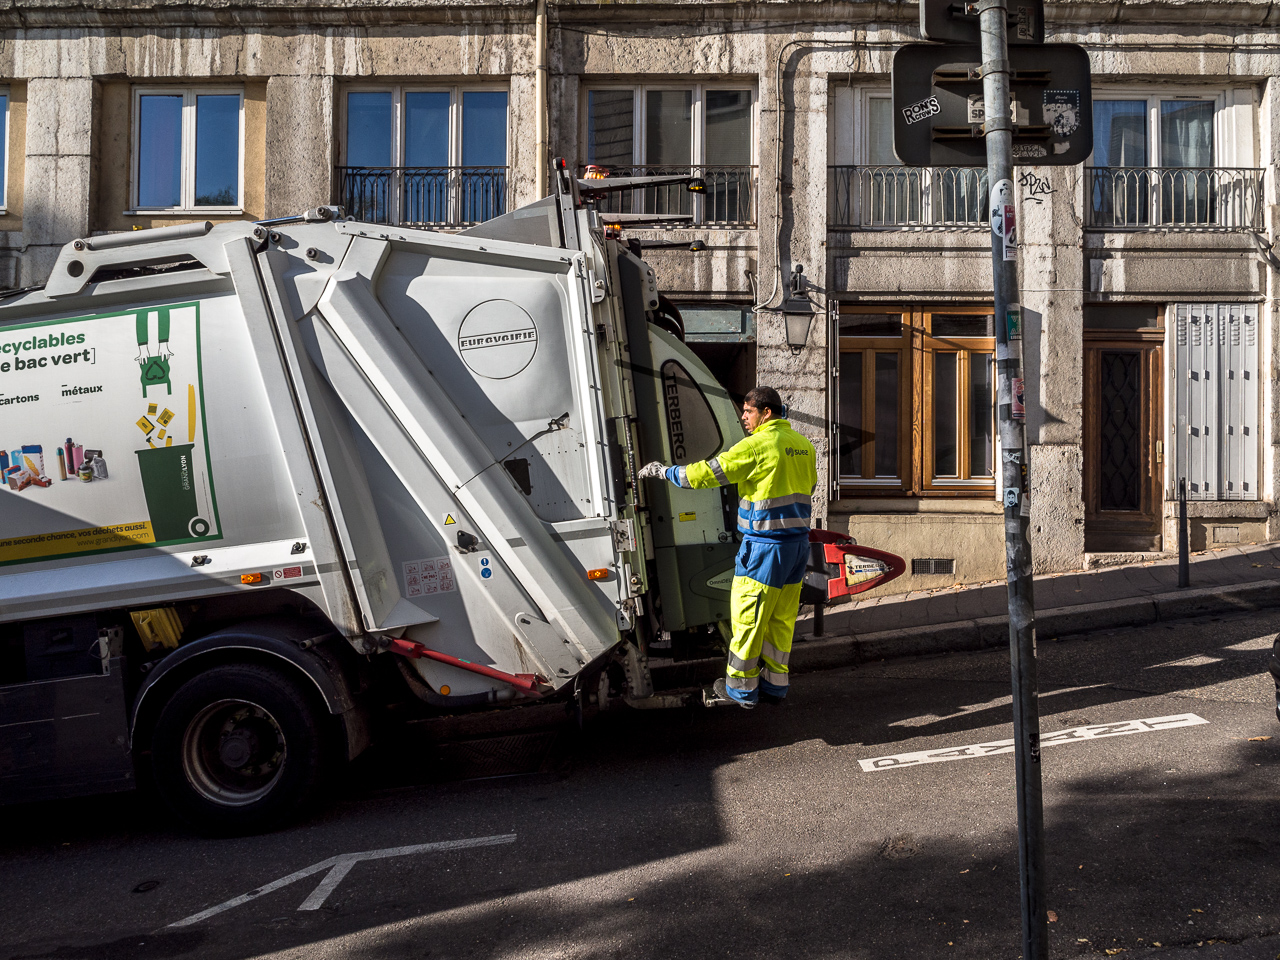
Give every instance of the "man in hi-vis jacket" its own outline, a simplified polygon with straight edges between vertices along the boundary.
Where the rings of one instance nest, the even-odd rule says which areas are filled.
[[[810,441],[792,429],[776,389],[756,386],[744,398],[742,421],[749,435],[719,456],[685,466],[667,466],[655,461],[640,470],[640,477],[665,479],[684,488],[705,488],[737,484],[739,495],[738,528],[744,539],[737,554],[731,594],[732,637],[725,677],[717,680],[708,695],[708,702],[726,701],[750,709],[760,700],[779,704],[788,693],[788,665],[803,578],[809,551],[808,538],[811,515],[811,498],[817,482],[815,449]]]

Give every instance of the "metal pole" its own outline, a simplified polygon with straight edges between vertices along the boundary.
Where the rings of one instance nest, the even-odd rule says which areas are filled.
[[[1187,491],[1187,485],[1185,477],[1179,479],[1178,549],[1178,588],[1185,588],[1190,586],[1189,573],[1189,536],[1186,495]]]
[[[824,626],[824,602],[820,600],[814,604],[813,631],[813,636],[816,638],[823,636]],[[823,529],[823,520],[819,518],[815,520],[815,529]]]
[[[1021,398],[1021,339],[1009,338],[1008,312],[1018,301],[1010,104],[1010,70],[1007,51],[1007,0],[983,0],[979,2],[985,125],[991,204],[995,327],[997,347],[998,404],[1002,462],[999,466],[1004,507],[1018,824],[1023,960],[1048,960],[1048,937],[1045,907],[1043,813],[1033,591],[1027,496],[1027,456]]]

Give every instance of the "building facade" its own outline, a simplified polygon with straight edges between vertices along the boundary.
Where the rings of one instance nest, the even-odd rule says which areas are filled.
[[[63,243],[78,237],[206,219],[268,219],[332,201],[364,220],[455,230],[540,197],[549,157],[620,174],[698,171],[708,184],[703,196],[656,188],[614,198],[612,209],[684,218],[636,231],[699,352],[738,396],[756,381],[777,386],[822,457],[818,512],[829,525],[912,561],[894,592],[1004,578],[1003,519],[993,480],[1000,456],[993,417],[994,329],[985,170],[905,167],[893,155],[889,63],[897,46],[918,39],[916,2],[843,3],[529,0],[275,0],[211,5],[126,0],[35,0],[0,11],[0,174],[0,285],[42,283]],[[1093,65],[1094,156],[1082,167],[1018,167],[1019,259],[1034,562],[1041,573],[1142,558],[1175,549],[1176,489],[1187,480],[1193,549],[1280,539],[1276,445],[1277,202],[1275,161],[1280,144],[1280,10],[1267,0],[1046,0],[1048,41],[1083,44]],[[790,329],[780,308],[798,265],[815,317]]]

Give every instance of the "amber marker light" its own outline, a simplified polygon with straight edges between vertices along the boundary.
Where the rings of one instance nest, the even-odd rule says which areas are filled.
[[[587,571],[587,576],[589,580],[594,581],[607,579],[610,573],[609,568],[596,568]]]
[[[249,574],[242,574],[240,578],[242,584],[249,585],[253,585],[262,583],[264,579],[263,573],[251,573]]]

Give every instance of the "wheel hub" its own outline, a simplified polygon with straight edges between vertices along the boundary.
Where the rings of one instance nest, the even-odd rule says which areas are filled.
[[[225,806],[242,806],[255,802],[268,794],[282,775],[285,766],[286,744],[282,729],[270,712],[258,704],[238,699],[227,699],[208,704],[193,717],[184,734],[182,756],[184,771],[189,782],[205,799]]]

